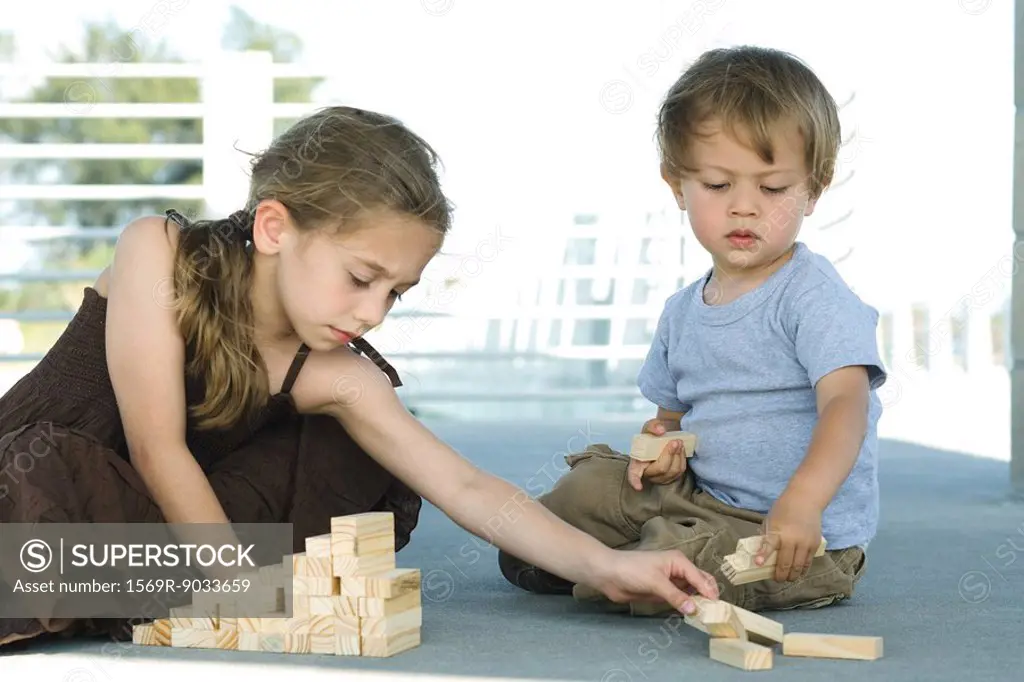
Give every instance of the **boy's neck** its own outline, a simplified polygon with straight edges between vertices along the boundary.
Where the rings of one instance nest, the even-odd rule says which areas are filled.
[[[702,292],[705,303],[709,305],[725,305],[756,289],[765,283],[771,276],[785,265],[792,258],[796,248],[795,243],[775,260],[755,268],[738,268],[727,263],[714,262],[711,275]]]

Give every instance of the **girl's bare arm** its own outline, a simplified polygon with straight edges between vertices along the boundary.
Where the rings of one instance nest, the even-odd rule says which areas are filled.
[[[165,231],[164,218],[148,217],[134,221],[126,226],[118,240],[110,270],[106,325],[106,350],[109,372],[122,420],[131,460],[169,523],[224,523],[228,520],[204,473],[187,446],[185,437],[186,409],[184,382],[184,342],[180,334],[172,307],[173,288],[172,283],[175,236]]]

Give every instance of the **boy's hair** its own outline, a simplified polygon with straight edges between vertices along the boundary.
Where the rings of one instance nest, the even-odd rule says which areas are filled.
[[[774,49],[753,46],[712,49],[701,55],[670,88],[659,111],[657,137],[662,162],[669,176],[678,178],[693,170],[689,155],[691,142],[698,134],[701,125],[711,120],[719,121],[726,132],[747,144],[767,163],[772,163],[774,157],[771,143],[773,129],[780,124],[795,123],[804,139],[804,158],[808,173],[806,184],[810,197],[817,198],[832,181],[841,140],[840,124],[837,105],[825,87],[809,67],[791,54]]]
[[[397,120],[381,114],[348,107],[326,107],[299,121],[274,140],[268,149],[254,156],[247,207],[227,219],[190,222],[182,229],[175,260],[174,281],[178,325],[192,352],[187,372],[205,378],[205,399],[191,410],[201,428],[228,427],[263,405],[270,395],[263,364],[253,337],[253,313],[249,295],[254,260],[248,246],[256,208],[262,199],[280,200],[299,230],[343,230],[363,212],[383,208],[415,216],[444,235],[450,228],[452,207],[442,191],[436,169],[440,161],[432,147]]]

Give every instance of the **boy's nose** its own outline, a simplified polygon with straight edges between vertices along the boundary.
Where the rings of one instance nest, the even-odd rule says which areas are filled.
[[[756,217],[758,214],[758,206],[756,198],[752,195],[751,191],[743,188],[739,188],[732,193],[729,208],[730,215],[734,217]]]

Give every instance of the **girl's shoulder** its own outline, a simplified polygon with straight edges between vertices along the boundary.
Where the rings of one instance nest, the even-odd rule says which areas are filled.
[[[375,396],[393,395],[396,387],[402,385],[396,372],[367,342],[363,341],[354,349],[346,346],[327,351],[310,351],[294,384],[291,393],[297,410],[304,413],[317,413],[336,414],[339,408],[351,408],[361,401],[376,402]]]

